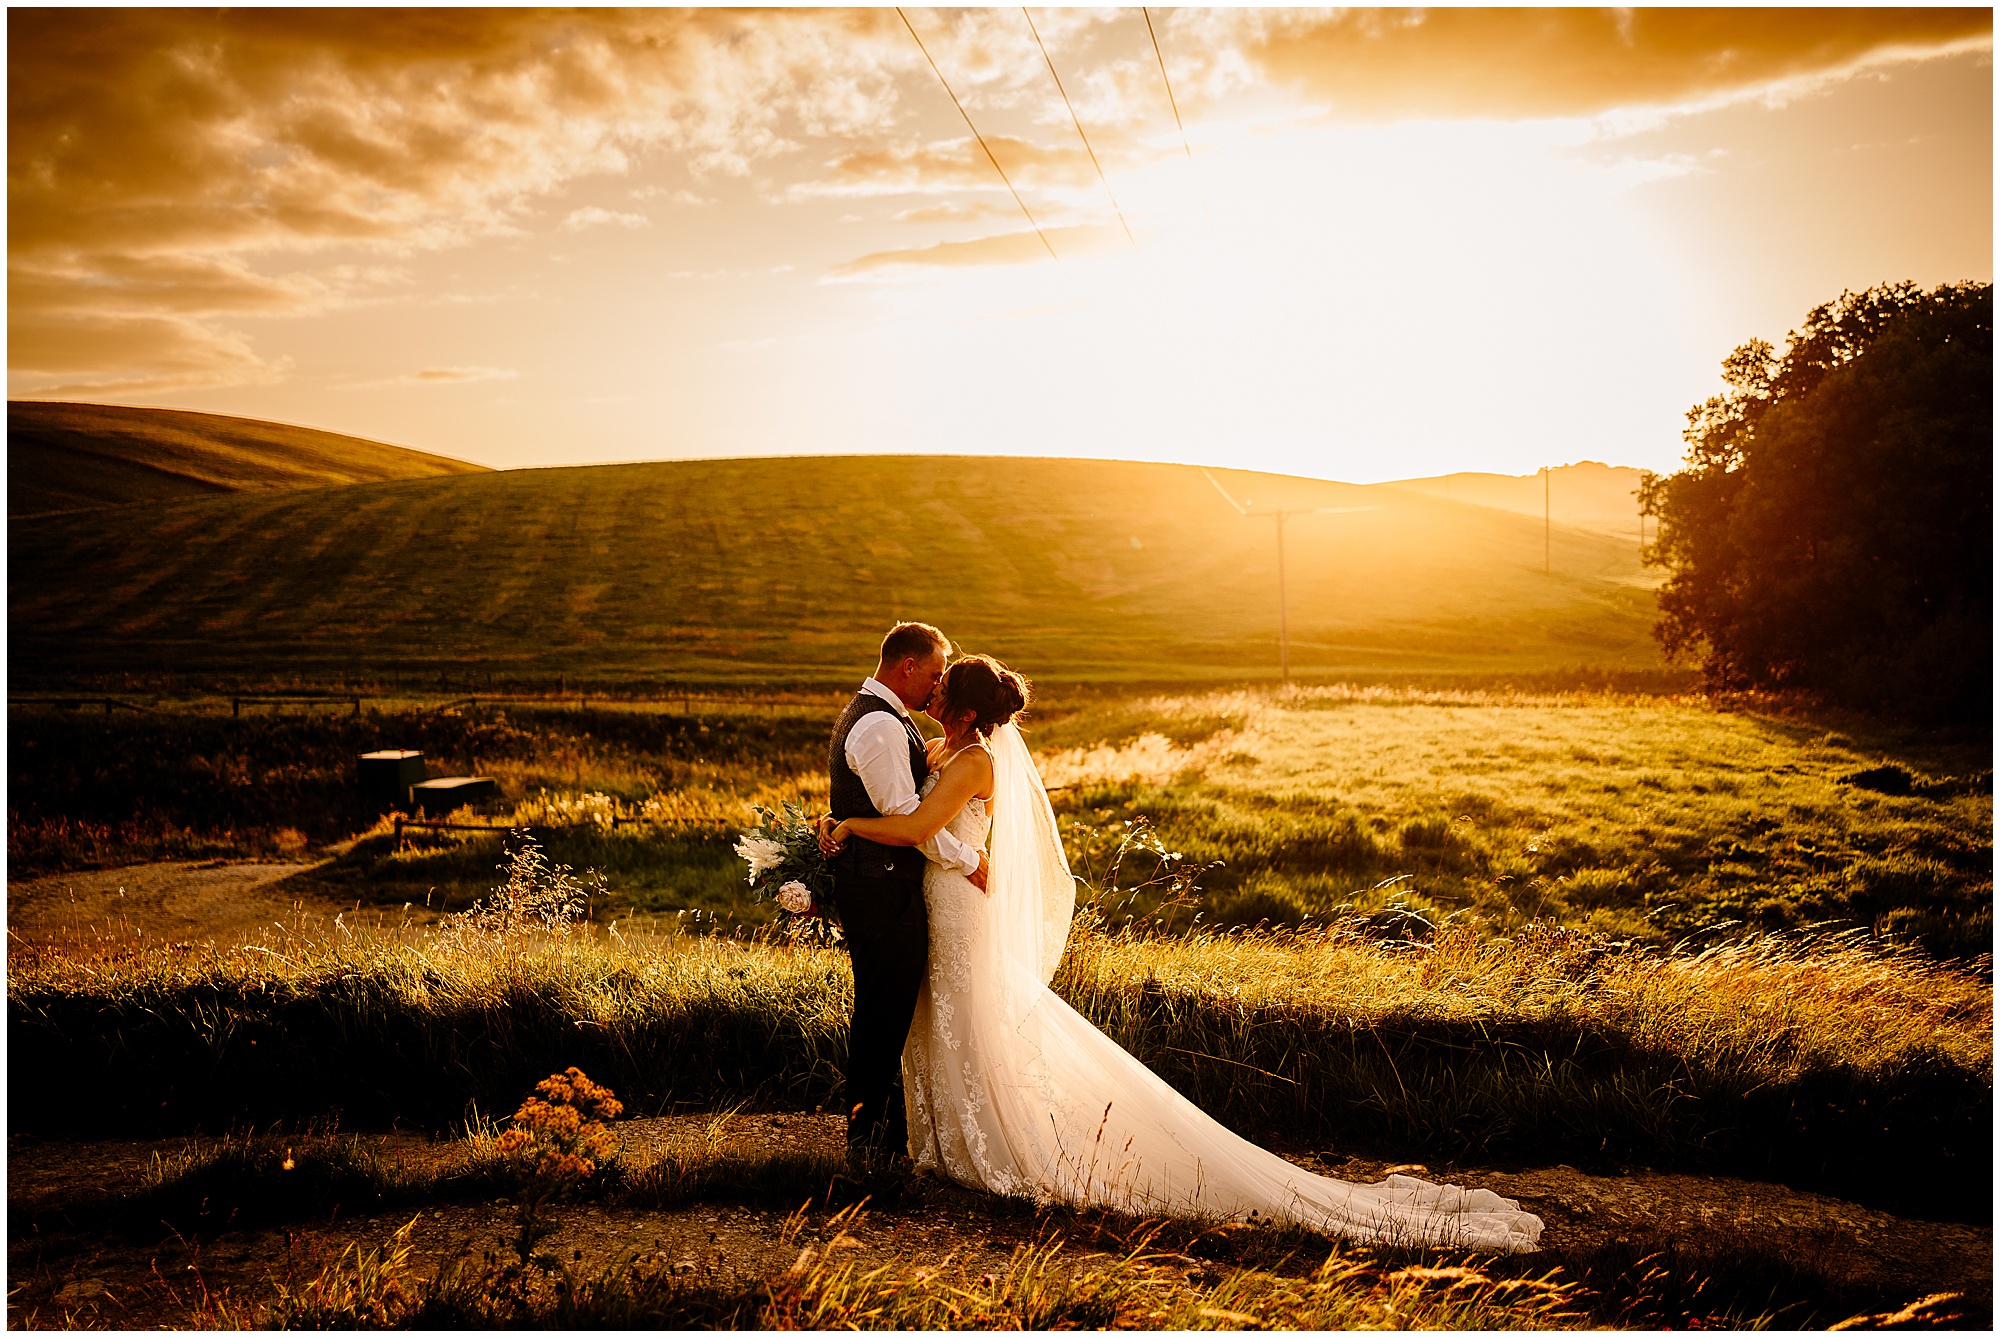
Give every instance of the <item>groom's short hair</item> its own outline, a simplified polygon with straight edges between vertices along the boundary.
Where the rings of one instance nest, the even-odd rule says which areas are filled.
[[[902,622],[894,626],[885,637],[881,645],[880,661],[883,666],[891,666],[906,658],[924,659],[933,653],[949,660],[953,648],[949,640],[937,627],[919,622]]]

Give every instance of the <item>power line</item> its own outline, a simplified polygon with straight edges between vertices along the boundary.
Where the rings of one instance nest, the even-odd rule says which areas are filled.
[[[1180,136],[1183,142],[1184,154],[1192,172],[1194,171],[1191,148],[1167,71],[1162,50],[1147,7],[1142,6],[1142,16],[1155,52],[1156,60]],[[1205,218],[1212,226],[1213,221],[1205,191],[1201,187],[1199,173],[1195,173],[1195,184],[1197,193],[1201,200]]]
[[[1281,682],[1289,684],[1289,644],[1285,557],[1285,522],[1294,516],[1314,514],[1345,514],[1376,511],[1376,506],[1296,508],[1290,509],[1279,508],[1263,512],[1249,511],[1250,502],[1238,502],[1206,468],[1201,468],[1203,475],[1242,517],[1253,518],[1269,517],[1274,519],[1276,541]]]
[[[1184,150],[1188,161],[1192,162],[1191,151],[1165,65],[1163,56],[1147,7],[1142,6],[1142,12],[1148,32],[1156,53],[1156,58],[1163,80],[1178,129],[1183,140]]]
[[[1022,10],[1055,84],[1096,172],[1135,253],[1140,250],[1104,173],[1050,57],[1027,8],[1023,5]]]
[[[1059,260],[1047,237],[991,151],[989,147],[924,45],[900,5],[896,11],[940,81],[951,100],[1000,177],[1011,193],[1052,259]]]

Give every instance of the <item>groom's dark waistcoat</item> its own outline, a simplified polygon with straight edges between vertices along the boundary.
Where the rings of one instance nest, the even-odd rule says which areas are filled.
[[[857,694],[839,717],[832,732],[829,757],[830,811],[835,819],[883,816],[873,803],[862,780],[848,763],[844,750],[849,733],[866,715],[883,711],[898,717],[907,737],[913,781],[919,792],[930,773],[922,740],[912,722],[881,697],[866,691]],[[913,847],[890,846],[851,835],[841,854],[831,862],[836,874],[921,883],[926,860],[921,851]]]

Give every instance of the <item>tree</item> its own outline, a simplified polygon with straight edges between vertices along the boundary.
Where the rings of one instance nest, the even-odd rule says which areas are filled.
[[[1991,718],[1992,285],[1948,284],[1929,292],[1904,282],[1847,294],[1814,308],[1781,355],[1761,339],[1741,345],[1722,363],[1727,392],[1689,410],[1683,469],[1642,479],[1641,510],[1661,520],[1646,560],[1668,569],[1655,634],[1670,658],[1698,657],[1711,687],[1805,688],[1850,705],[1938,721]]]

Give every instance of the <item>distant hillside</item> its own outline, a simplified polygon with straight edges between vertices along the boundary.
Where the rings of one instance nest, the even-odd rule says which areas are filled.
[[[257,420],[177,410],[35,401],[9,401],[7,448],[10,517],[124,504],[178,501],[225,493],[274,490],[485,472],[483,466],[340,434]]]
[[[1636,539],[1638,533],[1637,492],[1641,470],[1587,461],[1553,468],[1547,482],[1549,506],[1553,522]],[[1540,473],[1520,476],[1473,472],[1462,472],[1449,475],[1398,481],[1393,486],[1458,501],[1542,517],[1544,509],[1544,480]]]
[[[1277,617],[1273,522],[1238,515],[1194,467],[1059,459],[824,457],[683,462],[503,471],[44,516],[10,523],[10,666],[16,681],[56,682],[79,672],[377,679],[399,673],[583,679],[846,682],[866,665],[884,628],[898,616],[932,620],[969,647],[1015,659],[1030,673],[1075,681],[1193,679],[1275,673]],[[1516,671],[1580,665],[1649,669],[1659,663],[1633,545],[1573,528],[1556,529],[1552,575],[1544,575],[1541,521],[1401,489],[1216,470],[1234,494],[1264,507],[1374,506],[1361,514],[1296,516],[1286,527],[1294,669],[1302,673]]]

